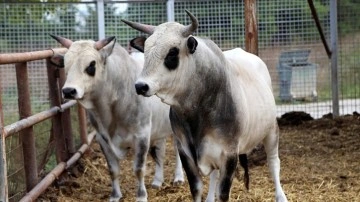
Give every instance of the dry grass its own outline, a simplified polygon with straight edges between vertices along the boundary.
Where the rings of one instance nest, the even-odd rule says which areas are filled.
[[[310,201],[314,202],[333,201],[359,201],[360,197],[360,116],[346,116],[336,119],[324,119],[305,122],[296,126],[281,126],[280,148],[281,168],[281,181],[289,201]],[[92,153],[82,160],[79,168],[83,171],[80,177],[67,180],[63,185],[49,188],[38,200],[43,201],[107,201],[111,190],[110,180],[105,161],[97,144],[94,144]],[[259,202],[274,201],[274,187],[268,173],[267,166],[263,161],[258,161],[250,167],[250,191],[246,190],[242,180],[235,179],[232,188],[231,201],[254,201]],[[154,173],[153,163],[150,157],[148,164],[148,173],[146,180],[150,202],[160,202],[191,201],[190,193],[187,183],[181,186],[175,187],[171,185],[173,177],[174,162],[172,144],[168,143],[168,154],[165,164],[166,169],[165,183],[163,187],[157,190],[149,187]],[[124,197],[123,201],[135,201],[135,182],[132,171],[130,155],[122,165],[122,172],[121,186]],[[250,160],[262,159],[263,153],[257,152],[249,156]],[[203,193],[205,198],[207,191],[206,186]],[[203,178],[207,187],[207,178]],[[241,175],[243,170],[238,168]]]

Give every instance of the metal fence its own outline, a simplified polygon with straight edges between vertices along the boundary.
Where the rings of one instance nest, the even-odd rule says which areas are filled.
[[[50,33],[62,36],[73,40],[86,39],[98,39],[107,36],[116,36],[118,42],[124,47],[128,46],[128,41],[136,36],[144,34],[130,28],[120,21],[122,18],[147,24],[157,25],[167,21],[176,21],[183,24],[189,24],[189,19],[183,10],[188,9],[199,19],[200,26],[195,35],[208,37],[216,42],[221,49],[226,50],[236,47],[245,47],[244,5],[243,1],[234,0],[224,1],[207,0],[195,1],[186,0],[172,1],[100,1],[70,2],[56,2],[22,1],[0,2],[0,53],[32,51],[59,47],[58,43],[49,37]],[[257,10],[259,55],[267,65],[273,81],[273,88],[278,106],[278,116],[290,111],[304,111],[311,114],[315,118],[319,118],[325,114],[331,113],[333,109],[331,75],[331,61],[327,55],[316,27],[307,1],[301,0],[290,1],[286,0],[257,0]],[[337,59],[340,114],[347,114],[360,109],[360,23],[360,2],[348,0],[337,0],[338,41]],[[18,98],[15,70],[12,65],[0,65],[0,78],[5,125],[19,119],[17,102]],[[44,61],[35,61],[28,63],[31,100],[33,113],[47,109],[49,105],[47,75]],[[330,2],[336,0],[313,0],[326,40],[330,44],[331,39]],[[6,152],[10,154],[21,148],[17,140],[9,138],[10,146]]]

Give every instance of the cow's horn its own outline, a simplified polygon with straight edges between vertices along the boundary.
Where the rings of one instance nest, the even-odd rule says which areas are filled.
[[[187,37],[193,33],[198,27],[198,21],[194,15],[187,10],[185,10],[185,11],[191,19],[192,23],[190,25],[186,26],[182,34],[185,37]]]
[[[50,36],[64,46],[64,47],[69,48],[73,42],[69,39],[58,36],[57,36],[50,34],[49,34]]]
[[[115,39],[115,36],[112,36],[107,38],[97,41],[96,43],[95,41],[95,49],[99,50],[101,49]]]
[[[135,29],[151,35],[153,33],[156,26],[148,25],[135,22],[129,21],[122,19],[120,20],[122,21],[131,27]]]

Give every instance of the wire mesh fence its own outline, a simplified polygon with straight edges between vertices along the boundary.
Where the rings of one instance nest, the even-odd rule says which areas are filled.
[[[322,44],[307,2],[302,0],[291,1],[283,0],[257,0],[257,14],[259,41],[259,56],[266,62],[272,78],[274,94],[278,105],[278,116],[290,111],[304,111],[311,114],[315,118],[319,118],[325,114],[332,112],[331,91],[331,74],[330,61]],[[130,39],[144,34],[131,29],[119,20],[125,19],[146,24],[157,25],[167,21],[167,1],[160,1],[105,1],[103,11],[99,11],[96,1],[49,3],[33,1],[29,2],[20,1],[0,2],[0,53],[21,52],[47,49],[61,46],[56,41],[49,37],[50,33],[68,38],[72,40],[87,39],[98,40],[98,12],[104,12],[105,36],[116,36],[118,42],[126,48]],[[226,50],[238,47],[244,48],[245,36],[244,5],[243,1],[232,0],[226,1],[204,0],[198,1],[180,0],[174,2],[174,20],[180,23],[187,24],[191,22],[183,10],[188,9],[199,19],[199,27],[195,35],[211,38],[221,49]],[[339,38],[338,61],[340,100],[340,115],[359,111],[360,101],[360,23],[359,18],[360,2],[342,0],[337,2]],[[44,61],[28,62],[32,108],[33,114],[49,107],[47,76]],[[3,107],[5,118],[5,125],[18,120],[17,98],[17,90],[14,65],[0,65],[0,77]],[[330,41],[330,0],[313,0],[328,43]],[[14,153],[22,153],[18,138],[15,136],[7,139],[7,156],[11,156],[8,167],[19,159],[11,159]],[[48,144],[50,137],[50,129],[38,130],[41,144]],[[19,170],[10,168],[9,178],[18,177],[22,167],[20,164]],[[38,159],[48,160],[45,149],[39,155]],[[18,194],[18,187],[13,187],[10,182],[9,191]]]

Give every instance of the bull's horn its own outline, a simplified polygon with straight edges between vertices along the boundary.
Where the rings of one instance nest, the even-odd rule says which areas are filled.
[[[96,48],[94,49],[100,50],[105,46],[115,39],[115,36],[112,36],[107,38],[97,41],[97,43],[96,41],[94,47]]]
[[[122,19],[120,20],[125,23],[131,27],[142,32],[146,33],[151,35],[153,33],[156,26],[148,25],[135,22],[129,21]]]
[[[193,33],[198,27],[198,21],[194,15],[187,10],[185,10],[185,11],[191,19],[192,23],[191,24],[186,26],[182,34],[185,37],[187,37]]]
[[[50,34],[49,34],[50,36],[64,46],[64,47],[69,48],[73,42],[69,39],[58,36],[57,36]]]

